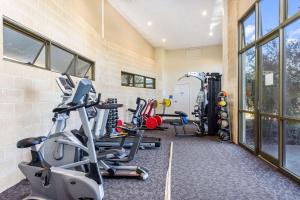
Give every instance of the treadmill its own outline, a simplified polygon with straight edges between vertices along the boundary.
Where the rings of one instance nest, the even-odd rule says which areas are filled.
[[[93,132],[95,140],[95,145],[98,147],[108,148],[115,147],[119,147],[122,143],[122,137],[117,138],[108,136],[105,132],[106,132],[106,124],[109,112],[110,109],[122,107],[122,104],[114,104],[102,103],[95,106],[96,112],[95,111],[96,116],[94,116],[94,121]],[[63,102],[70,97],[75,87],[74,83],[70,76],[66,73],[62,73],[60,77],[56,78],[56,81],[63,94],[62,96]],[[144,136],[140,143],[140,149],[148,149],[160,147],[161,143],[161,138],[151,137],[146,137]],[[131,136],[127,136],[125,141],[123,141],[123,148],[130,148],[134,145],[135,138]],[[93,87],[90,93],[96,94],[94,87]],[[133,120],[137,118],[137,116],[133,116]],[[93,117],[89,118],[92,119]]]

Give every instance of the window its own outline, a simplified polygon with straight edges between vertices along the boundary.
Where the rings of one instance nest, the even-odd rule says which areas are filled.
[[[123,72],[121,74],[121,85],[124,86],[129,86],[133,87],[134,86],[133,81],[134,83],[133,79],[134,81],[134,75],[129,73]]]
[[[284,132],[284,150],[285,148],[284,155],[284,167],[295,174],[300,177],[300,127],[300,122],[286,121],[285,122],[283,126]]]
[[[94,79],[94,62],[93,62],[74,52],[73,51],[63,47],[55,42],[50,40],[14,23],[7,19],[3,19],[3,54],[5,59],[46,69],[61,73],[65,72],[71,75],[79,77],[83,77],[87,76],[92,79]],[[47,59],[50,62],[46,62]]]
[[[244,133],[240,138],[241,142],[245,144],[251,148],[254,149],[256,145],[255,144],[255,118],[254,114],[243,112],[245,113],[241,113],[240,122],[242,130],[240,131]]]
[[[154,90],[155,86],[155,79],[151,78],[146,78],[146,88],[153,88]]]
[[[140,75],[130,73],[121,71],[121,84],[122,86],[126,86],[142,88],[155,89],[155,79],[153,78],[147,77]]]
[[[85,76],[89,78],[90,79],[91,79],[95,80],[95,76],[94,73],[95,69],[94,68],[94,64],[91,64],[91,65],[87,72]]]
[[[262,79],[261,82],[261,96],[260,98],[261,112],[266,113],[279,114],[279,58],[279,39],[278,37],[264,44],[260,48],[260,66]]]
[[[75,70],[75,56],[72,54],[54,45],[51,45],[51,58],[50,56],[51,68],[52,70],[58,72],[67,72],[71,75],[75,76],[76,75]]]
[[[242,37],[241,35],[242,41],[242,47],[244,47],[251,43],[255,41],[256,37],[255,34],[256,34],[255,17],[255,11],[253,11],[250,15],[246,17],[246,19],[242,22],[241,26],[242,30]]]
[[[279,128],[278,124],[278,120],[275,118],[263,116],[261,118],[261,147],[262,151],[266,153],[276,159],[278,159],[278,128]]]
[[[266,34],[270,32],[279,25],[279,10],[280,0],[272,0],[272,2],[271,4],[269,0],[261,0],[260,4],[260,36],[264,36]]]
[[[30,36],[17,30],[10,26],[6,25],[4,25],[3,30],[3,53],[6,58],[15,60],[16,61],[27,64],[35,65],[35,64],[41,67],[45,67],[45,43]]]
[[[46,46],[44,45],[39,54],[36,58],[35,62],[33,64],[39,67],[41,67],[45,68],[46,66]]]
[[[300,1],[298,0],[287,0],[287,11],[288,17],[290,17],[294,15],[300,11]]]
[[[242,103],[242,109],[245,110],[252,111],[254,110],[255,100],[255,74],[256,70],[255,63],[255,48],[253,47],[242,54],[242,81],[243,79],[242,88],[242,94],[243,98]]]
[[[284,97],[284,114],[287,116],[300,118],[300,20],[298,20],[287,26],[284,31],[285,35],[284,62],[284,88],[283,93]]]
[[[143,76],[135,75],[134,76],[134,86],[137,87],[144,88],[145,86],[144,82],[145,82],[144,78],[145,79]]]
[[[239,22],[239,86],[239,143],[250,150],[277,166],[284,172],[289,172],[295,179],[300,180],[300,69],[300,0],[257,0],[253,5],[251,9],[243,16]]]
[[[76,72],[76,76],[83,77],[85,76],[92,77],[91,71],[93,63],[83,59],[79,58],[78,57]]]

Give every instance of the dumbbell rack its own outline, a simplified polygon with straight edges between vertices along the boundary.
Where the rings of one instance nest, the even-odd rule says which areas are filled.
[[[218,120],[219,129],[218,132],[218,141],[222,142],[225,141],[231,141],[231,137],[230,116],[230,112],[228,98],[227,96],[223,96],[219,95],[223,92],[220,92],[217,98],[219,103],[221,101],[222,101],[226,102],[224,106],[219,105],[217,106]]]
[[[106,134],[109,134],[110,135],[115,133],[115,130],[117,126],[117,122],[119,118],[118,114],[118,110],[117,108],[115,109],[110,109],[109,112],[107,120],[106,129]],[[117,99],[115,98],[108,98],[106,101],[107,103],[112,104],[117,104]]]

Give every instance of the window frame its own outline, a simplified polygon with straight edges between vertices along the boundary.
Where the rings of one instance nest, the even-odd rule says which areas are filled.
[[[145,84],[145,88],[150,89],[156,89],[156,79],[154,78],[149,77],[145,77]],[[147,79],[151,79],[152,81],[152,87],[147,87],[147,80],[146,82]]]
[[[134,87],[139,88],[145,88],[145,82],[146,78],[144,76],[136,74],[134,74],[134,78],[133,83]],[[143,86],[141,87],[136,85],[140,84],[142,83],[137,83],[136,81],[136,77],[141,77],[143,80],[143,84],[142,82]]]
[[[263,35],[263,31],[262,16],[260,14],[262,13],[261,4],[261,2],[264,0],[259,0],[258,4],[257,13],[258,18],[256,20],[258,31],[258,38],[255,39],[261,38],[267,35],[273,35],[269,33],[273,33],[274,29],[278,28],[278,27],[280,24],[282,20],[281,19],[281,10],[283,10],[282,8],[282,4],[281,0],[278,0],[278,25],[272,28],[272,30],[264,34]]]
[[[156,79],[151,77],[145,76],[138,74],[136,74],[124,71],[121,71],[121,86],[130,87],[140,88],[149,89],[156,89]],[[127,83],[127,84],[122,83],[122,75],[128,75],[133,77],[133,84],[131,87],[131,85]],[[135,76],[143,77],[144,80],[143,87],[137,87],[135,81]],[[146,79],[151,79],[153,82],[153,84],[151,88],[146,86]]]
[[[300,123],[300,118],[289,117],[284,115],[283,110],[284,97],[283,94],[284,79],[283,75],[284,65],[284,58],[285,44],[284,31],[287,26],[300,19],[300,12],[295,13],[293,16],[288,17],[288,0],[280,0],[280,4],[279,11],[280,9],[279,18],[280,22],[278,26],[268,33],[260,37],[260,23],[261,23],[259,15],[261,11],[260,10],[260,5],[261,0],[256,0],[253,4],[238,21],[238,67],[239,74],[238,77],[238,109],[237,113],[238,117],[238,141],[239,145],[254,154],[259,156],[259,147],[260,143],[259,134],[260,125],[258,117],[265,115],[258,111],[258,102],[259,98],[257,92],[261,91],[258,88],[259,86],[257,81],[255,85],[256,93],[255,101],[256,106],[255,111],[251,112],[242,109],[242,89],[241,85],[242,81],[242,70],[241,55],[248,50],[254,47],[256,50],[255,61],[256,59],[256,77],[259,78],[259,60],[260,62],[259,47],[264,43],[270,41],[275,38],[279,37],[279,88],[279,115],[266,115],[277,119],[279,124],[279,129],[278,133],[279,137],[279,151],[278,163],[273,162],[270,158],[270,162],[277,166],[281,171],[300,183],[300,176],[296,176],[293,172],[284,167],[285,153],[285,133],[283,129],[284,123],[293,121]],[[241,133],[242,127],[241,117],[243,113],[247,113],[254,114],[256,118],[255,136],[256,146],[254,150],[242,143]],[[254,10],[256,13],[256,40],[250,44],[243,46],[242,43],[242,26],[243,20],[247,18]]]
[[[85,74],[85,77],[90,69],[92,70],[91,75],[93,78],[92,80],[95,80],[95,62],[92,61],[82,56],[78,55],[77,54],[77,58],[75,60],[77,63],[77,68],[78,66],[78,61],[79,59],[90,64],[89,68],[88,69]]]
[[[86,72],[85,77],[88,72],[91,68],[92,72],[92,74],[91,72],[92,77],[88,77],[92,80],[95,80],[95,62],[63,45],[44,36],[40,34],[35,31],[30,29],[15,21],[5,16],[3,16],[3,20],[2,25],[7,27],[12,29],[12,30],[20,33],[30,38],[38,41],[43,43],[43,45],[39,52],[37,54],[34,60],[35,61],[37,60],[40,54],[45,47],[45,66],[43,67],[39,66],[35,64],[27,63],[25,63],[17,59],[5,56],[4,53],[2,59],[8,61],[29,66],[34,67],[41,69],[58,73],[64,73],[62,72],[58,72],[57,70],[53,70],[51,66],[51,46],[55,46],[55,47],[74,55],[75,59],[75,70],[78,66],[77,65],[78,59],[80,59],[91,64]],[[76,77],[83,78],[76,75],[74,76]]]
[[[72,58],[71,62],[66,69],[67,72],[70,66],[70,64],[74,62],[75,72],[76,70],[76,66],[75,68],[77,60],[76,55],[77,57],[77,55],[69,50],[63,47],[59,47],[61,46],[55,43],[51,42],[50,46],[50,50],[49,55],[50,55],[49,60],[50,66],[49,64],[49,69],[54,72],[60,73],[60,72],[54,69],[53,68],[51,60],[52,60],[52,47],[54,47],[62,51],[66,51],[65,52],[70,54],[73,56],[73,60]],[[73,74],[72,76],[74,76]]]
[[[121,86],[131,87],[135,87],[134,82],[134,74],[126,72],[121,71]],[[125,75],[132,76],[132,79],[133,81],[131,86],[130,83],[129,84],[127,79],[127,84],[122,83],[122,75]]]
[[[250,49],[258,38],[257,35],[258,30],[256,29],[258,28],[257,25],[257,9],[255,9],[255,6],[251,6],[250,8],[239,21],[239,26],[238,28],[239,32],[238,36],[239,40],[239,49],[245,49],[249,47]],[[245,23],[242,23],[252,15],[253,14],[254,14],[255,20],[255,37],[254,41],[251,42],[247,44],[245,42],[245,32],[243,24]]]
[[[34,64],[35,62],[38,58],[40,54],[43,49],[44,46],[46,50],[48,44],[47,43],[44,39],[35,34],[32,34],[32,32],[24,29],[22,28],[20,28],[20,26],[13,23],[4,18],[3,21],[3,31],[5,26],[23,35],[39,42],[43,43],[43,45],[41,49],[40,49],[35,57],[33,64],[20,61],[20,60],[9,57],[4,55],[4,51],[3,54],[3,59],[9,61],[15,62],[21,64],[32,66],[42,69],[47,69],[47,62],[45,58],[45,67],[42,67]],[[45,56],[46,58],[46,54],[45,52]],[[4,41],[3,42],[4,44]]]
[[[284,5],[283,9],[285,10],[284,17],[286,19],[294,18],[298,16],[300,13],[300,11],[299,11],[295,13],[290,16],[289,15],[289,10],[288,9],[289,5],[287,4],[289,4],[289,0],[282,0],[284,1]]]

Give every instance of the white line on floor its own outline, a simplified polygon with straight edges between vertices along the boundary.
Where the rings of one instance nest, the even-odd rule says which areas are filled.
[[[173,148],[173,142],[171,142],[170,149],[170,155],[168,168],[166,177],[165,192],[165,200],[171,200],[171,178],[172,164]]]

